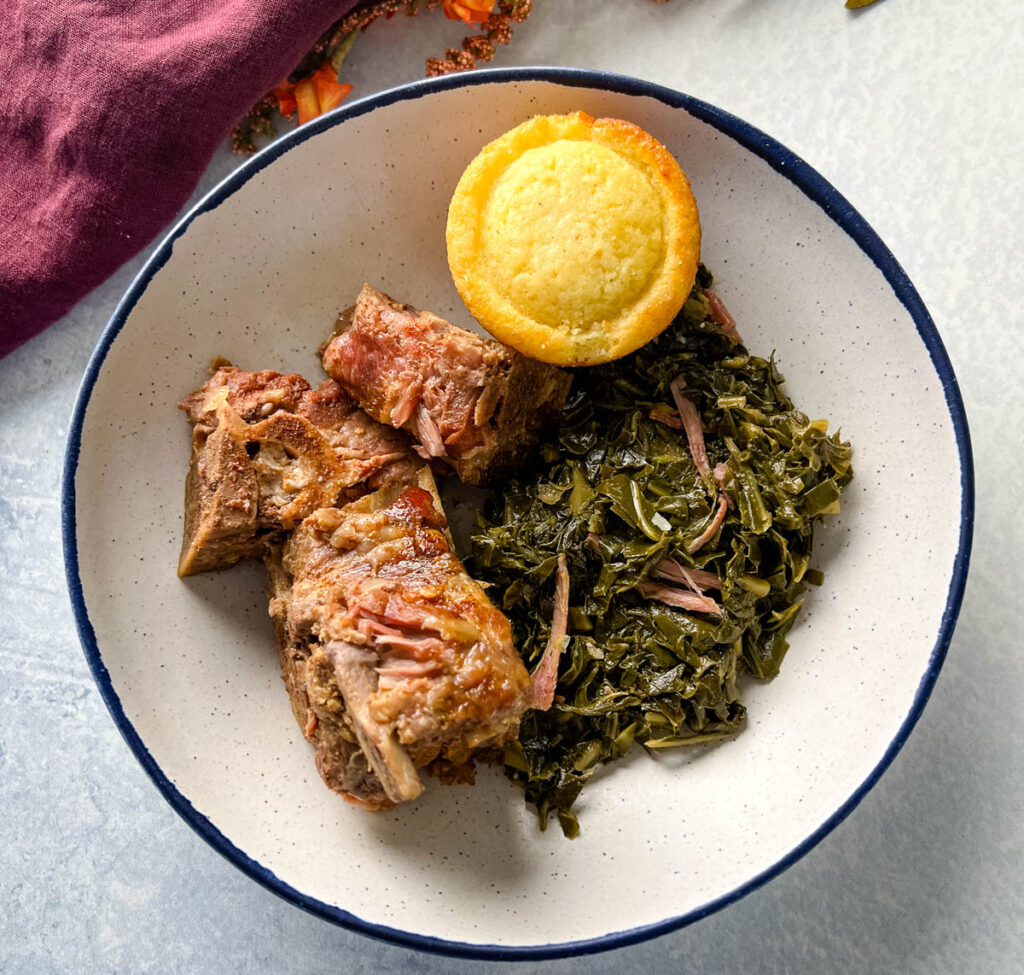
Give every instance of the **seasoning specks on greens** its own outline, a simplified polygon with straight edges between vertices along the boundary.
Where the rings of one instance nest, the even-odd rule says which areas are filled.
[[[813,525],[824,515],[839,511],[840,489],[851,479],[850,446],[827,432],[827,420],[811,420],[792,407],[773,359],[753,357],[714,320],[705,291],[712,277],[701,267],[696,285],[675,323],[653,342],[623,360],[577,372],[560,429],[539,449],[535,464],[497,493],[480,519],[472,544],[474,574],[494,585],[493,594],[512,621],[516,642],[529,667],[537,665],[549,640],[559,554],[564,554],[571,579],[566,647],[561,656],[555,699],[550,709],[526,712],[518,739],[503,751],[506,770],[537,808],[542,827],[554,813],[568,837],[580,829],[572,807],[584,785],[601,764],[623,757],[636,742],[652,751],[713,741],[736,733],[745,717],[737,680],[745,671],[760,679],[777,675],[806,584],[821,584],[822,574],[810,568]],[[702,476],[694,462],[670,386],[676,385],[694,405],[702,423],[708,464],[718,477]]]

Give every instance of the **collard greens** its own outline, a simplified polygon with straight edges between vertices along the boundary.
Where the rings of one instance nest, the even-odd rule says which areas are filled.
[[[751,355],[713,320],[704,290],[712,281],[704,268],[678,320],[657,339],[629,357],[607,365],[578,371],[560,429],[540,447],[533,465],[496,494],[481,517],[472,544],[474,573],[493,584],[492,594],[511,619],[517,644],[530,668],[540,659],[550,634],[557,555],[565,553],[571,581],[568,638],[560,659],[556,699],[550,710],[526,712],[518,740],[504,749],[505,769],[537,807],[542,827],[554,813],[569,837],[580,829],[572,807],[584,785],[600,765],[624,756],[636,742],[651,750],[708,742],[736,733],[745,717],[738,682],[744,672],[766,679],[778,673],[806,585],[823,579],[810,565],[813,524],[839,508],[840,489],[851,479],[850,446],[792,407],[774,362]],[[683,610],[640,595],[637,585],[648,581],[667,557],[687,570],[700,569],[720,577],[722,589],[706,593],[721,603],[721,614]],[[713,476],[698,473],[684,432],[650,416],[678,418],[669,386],[679,375],[702,420],[709,465],[725,464],[724,492],[730,503],[723,522],[711,539],[691,553],[696,540],[713,522],[720,490]]]

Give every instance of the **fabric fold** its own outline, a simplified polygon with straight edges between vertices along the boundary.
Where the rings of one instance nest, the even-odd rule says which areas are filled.
[[[92,0],[54,4],[51,0],[16,0],[0,21],[0,239],[0,356],[5,355],[53,322],[163,231],[188,199],[218,146],[259,98],[287,76],[320,35],[355,4],[355,0]]]

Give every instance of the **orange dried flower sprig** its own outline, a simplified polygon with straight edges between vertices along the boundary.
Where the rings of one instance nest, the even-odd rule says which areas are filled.
[[[470,25],[477,23],[481,23],[487,19],[494,5],[495,0],[442,0],[445,16],[450,19],[460,19]]]
[[[300,125],[338,106],[341,102],[353,89],[352,84],[345,84],[337,82],[337,73],[331,64],[325,63],[310,77],[295,83],[285,80],[271,92],[277,101],[278,110],[283,117],[291,117],[297,112]]]
[[[478,61],[486,62],[493,59],[497,44],[509,44],[512,36],[512,23],[523,23],[532,13],[532,0],[500,0],[494,12],[495,2],[477,1],[481,9],[487,5],[488,15],[472,22],[480,25],[481,33],[467,36],[463,39],[461,49],[454,48],[447,50],[445,58],[427,58],[427,76],[437,76],[457,71],[472,70]],[[462,6],[461,1],[453,6]]]

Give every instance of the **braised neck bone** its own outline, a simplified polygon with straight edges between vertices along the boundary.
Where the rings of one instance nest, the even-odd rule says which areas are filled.
[[[408,476],[416,468],[405,436],[376,422],[362,412],[338,384],[328,379],[315,390],[301,377],[268,371],[248,372],[219,361],[210,380],[180,403],[193,426],[192,454],[186,487],[184,540],[179,565],[179,576],[230,566],[242,558],[260,555],[261,541],[269,533],[291,529],[312,511],[361,494],[363,481],[376,487],[393,476]]]
[[[364,286],[353,308],[342,314],[323,355],[324,367],[370,415],[382,423],[409,431],[419,442],[418,451],[423,458],[439,458],[450,464],[465,483],[485,484],[521,463],[542,427],[561,412],[572,380],[569,373],[527,358],[493,340],[486,339]]]
[[[308,645],[309,699],[316,721],[338,721],[337,702],[374,776],[337,776],[327,783],[363,805],[379,809],[412,798],[421,788],[416,770],[440,759],[463,766],[480,747],[500,744],[515,736],[530,698],[530,679],[513,645],[509,623],[466,572],[453,550],[429,468],[423,467],[414,483],[393,483],[342,508],[321,509],[308,517],[285,544],[282,561],[291,581],[285,624],[293,640]]]

